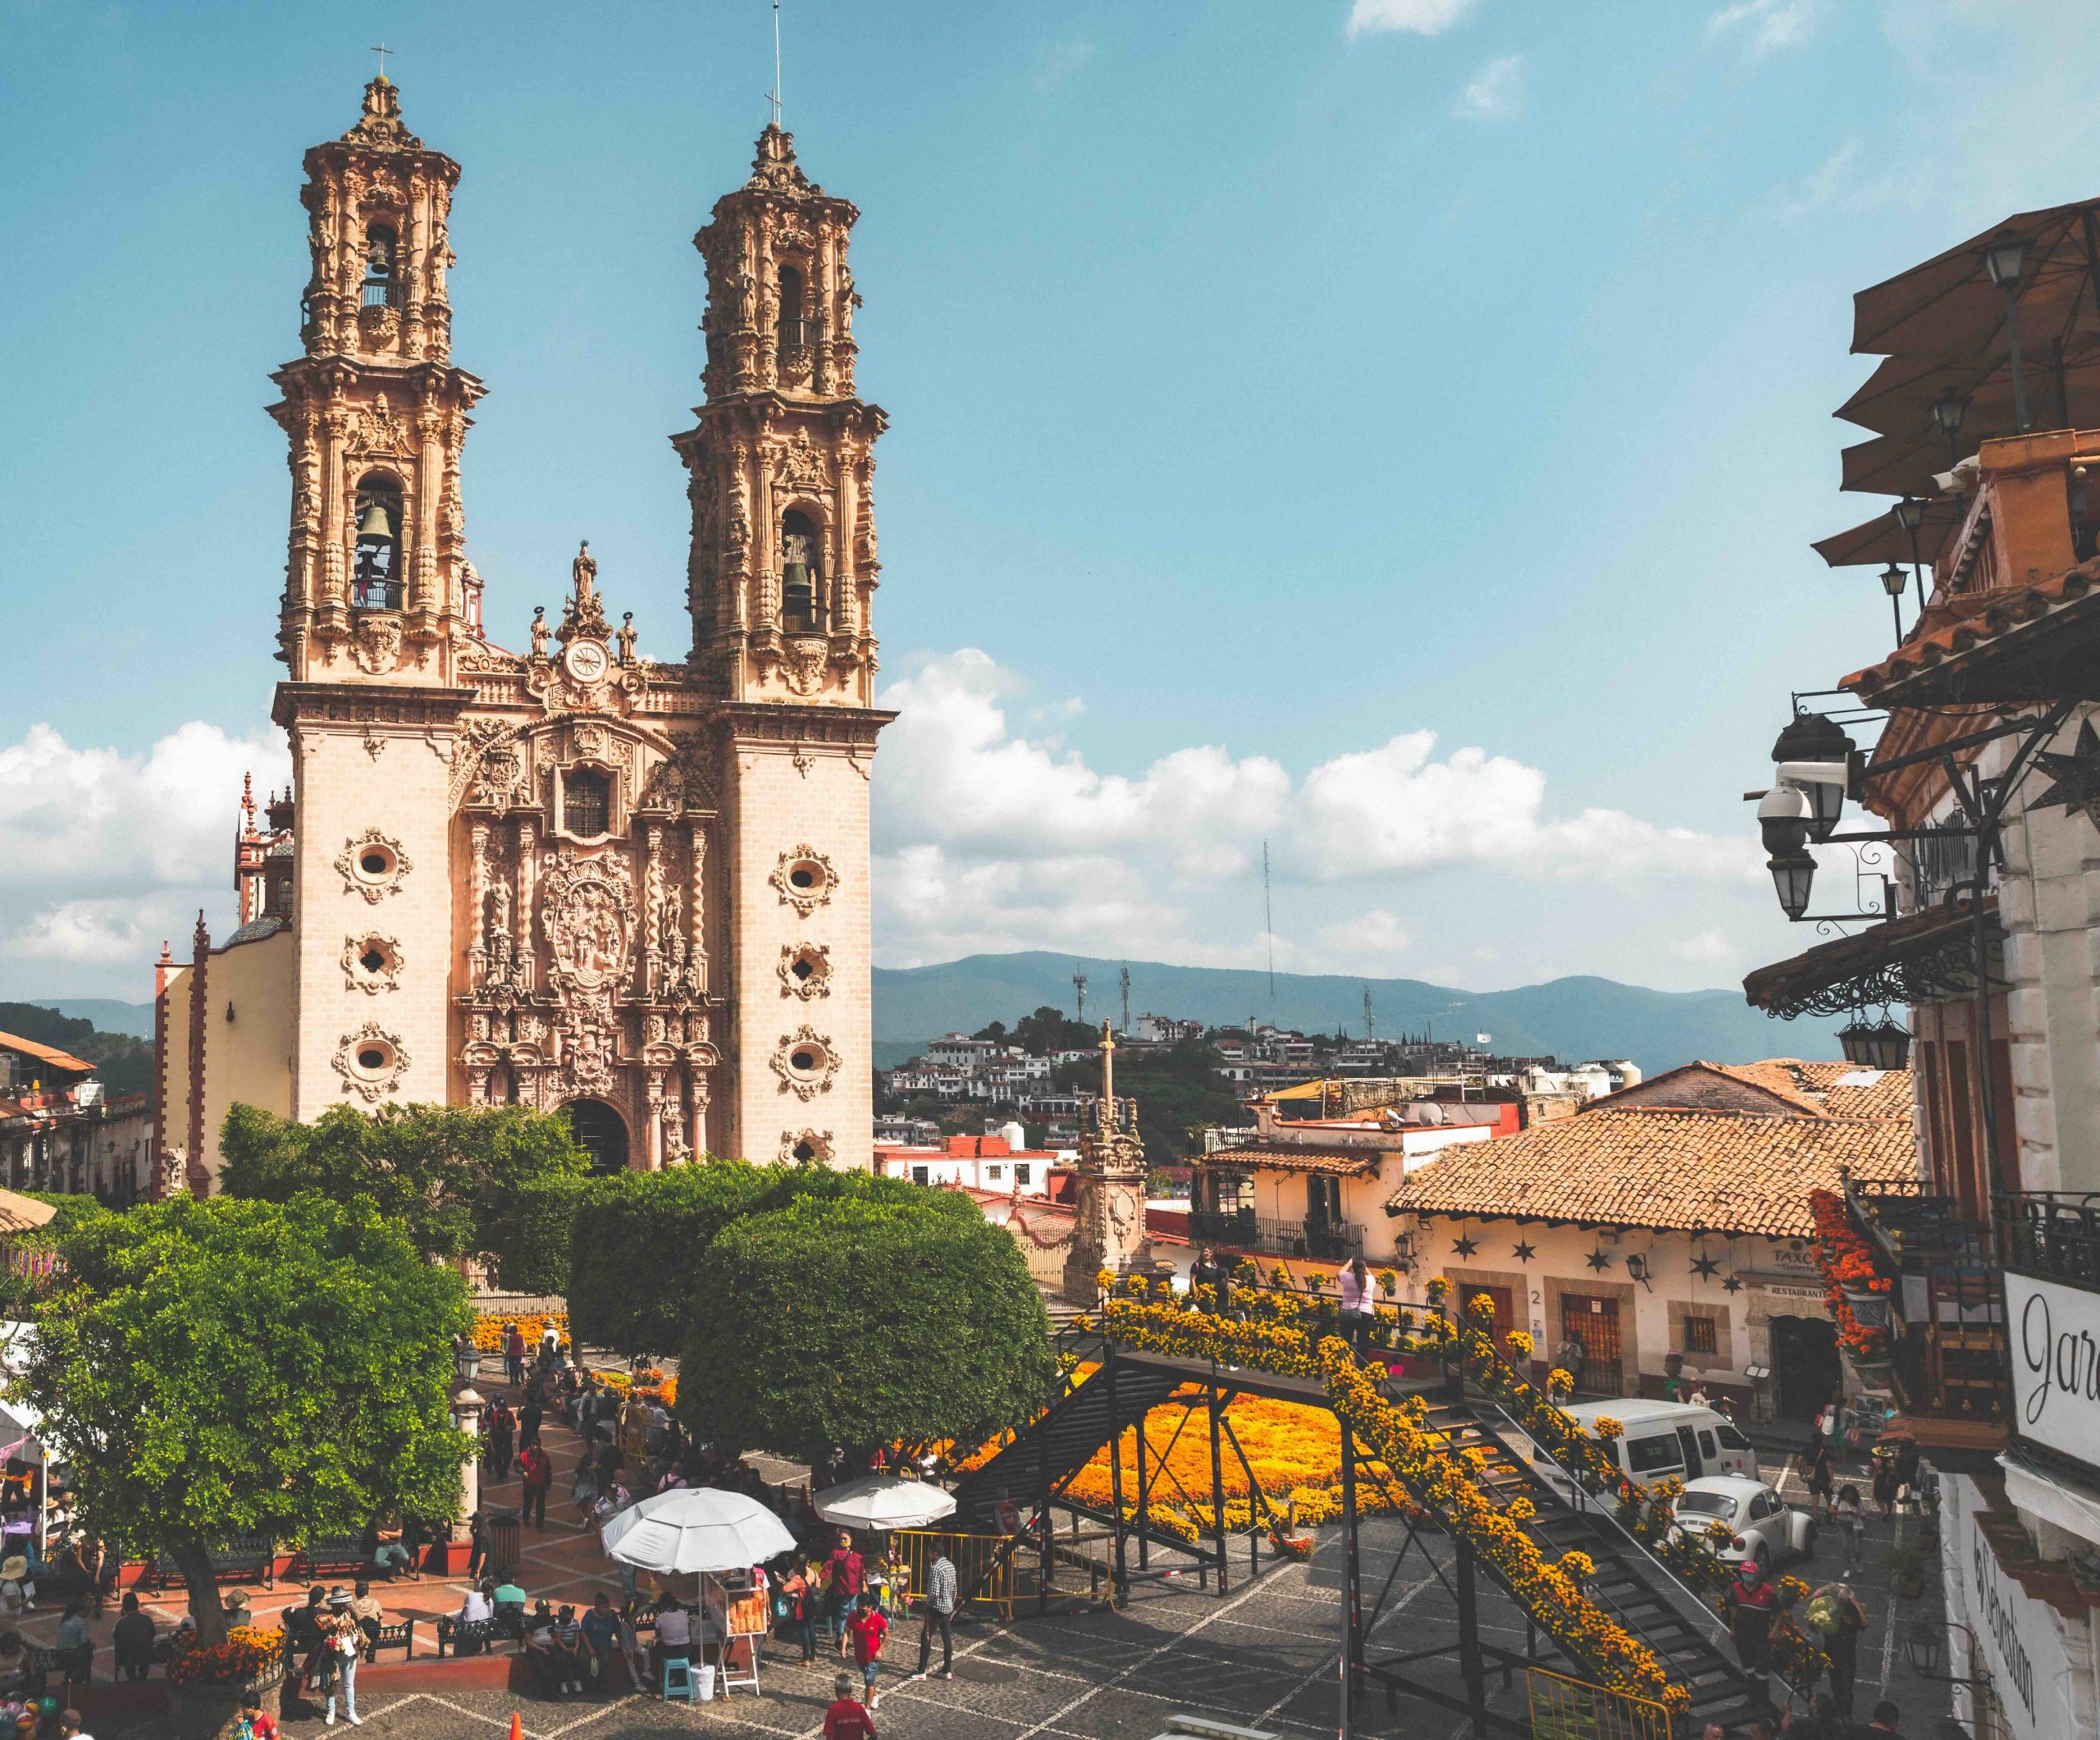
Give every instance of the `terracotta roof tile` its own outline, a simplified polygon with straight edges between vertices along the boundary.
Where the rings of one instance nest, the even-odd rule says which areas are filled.
[[[1919,1171],[1914,1132],[1909,1118],[1850,1120],[1828,1117],[1763,1117],[1714,1111],[1632,1108],[1591,1111],[1491,1142],[1449,1149],[1413,1174],[1387,1202],[1388,1213],[1539,1220],[1673,1230],[1707,1230],[1791,1238],[1812,1232],[1807,1197],[1814,1189],[1839,1190],[1842,1166],[1862,1185],[1913,1184]]]
[[[0,1048],[17,1051],[45,1063],[53,1068],[72,1072],[92,1073],[98,1066],[58,1049],[0,1030]]]
[[[1941,601],[1924,613],[1919,627],[1886,660],[1841,678],[1838,686],[1871,701],[1881,691],[2006,633],[2077,604],[2100,584],[2100,559],[2073,568],[2050,579],[2029,585],[1995,587]]]
[[[1343,1176],[1367,1175],[1375,1171],[1382,1160],[1402,1152],[1397,1144],[1385,1147],[1352,1146],[1253,1146],[1222,1149],[1194,1158],[1202,1164],[1233,1167],[1250,1167],[1290,1172]]]

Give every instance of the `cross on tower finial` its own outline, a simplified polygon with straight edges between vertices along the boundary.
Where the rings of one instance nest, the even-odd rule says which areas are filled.
[[[773,0],[773,17],[775,55],[775,76],[772,88],[766,94],[771,110],[771,126],[776,129],[779,127],[782,116],[780,26],[780,0]]]
[[[387,53],[396,52],[390,49],[384,43],[371,45],[372,50],[379,56],[378,76],[382,80],[386,80],[385,62]]]

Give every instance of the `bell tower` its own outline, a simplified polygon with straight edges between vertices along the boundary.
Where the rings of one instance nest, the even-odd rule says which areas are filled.
[[[401,121],[398,89],[381,74],[365,87],[362,116],[345,135],[306,152],[301,201],[308,211],[311,274],[300,304],[304,354],[272,375],[284,398],[270,410],[289,438],[293,499],[278,652],[294,681],[446,686],[470,617],[459,481],[461,449],[482,383],[450,363],[448,216],[459,164],[425,147]]]
[[[687,468],[693,524],[687,580],[694,639],[688,668],[714,702],[721,737],[725,831],[731,857],[733,1003],[737,1014],[731,1150],[756,1160],[821,1158],[845,1167],[871,1164],[872,1080],[868,788],[877,733],[892,715],[874,710],[872,602],[879,570],[870,495],[874,445],[887,418],[856,395],[854,315],[861,303],[847,258],[857,208],[809,180],[777,122],[760,134],[750,179],[718,202],[695,241],[706,267],[705,397],[696,427],[672,438]]]

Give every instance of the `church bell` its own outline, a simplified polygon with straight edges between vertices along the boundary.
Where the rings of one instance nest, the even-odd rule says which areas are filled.
[[[358,527],[359,537],[390,540],[394,536],[394,530],[381,502],[375,498],[369,503]]]

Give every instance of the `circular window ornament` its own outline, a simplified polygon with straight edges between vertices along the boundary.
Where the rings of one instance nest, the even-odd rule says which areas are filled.
[[[828,945],[806,943],[783,944],[778,968],[782,994],[808,1001],[829,995],[831,970]]]
[[[412,865],[398,841],[375,829],[350,838],[334,862],[344,881],[345,892],[358,894],[369,904],[377,904],[390,895],[398,894]]]
[[[797,1130],[783,1131],[778,1156],[780,1163],[793,1165],[829,1164],[835,1158],[835,1140],[832,1130],[806,1128]]]
[[[373,995],[399,989],[399,979],[403,957],[398,939],[374,932],[346,937],[340,960],[347,988]]]
[[[839,879],[829,856],[803,843],[782,854],[769,879],[777,890],[783,902],[794,907],[800,916],[806,918],[819,907],[829,902]]]
[[[792,1034],[783,1035],[769,1062],[780,1081],[782,1091],[790,1092],[806,1103],[829,1089],[841,1064],[829,1039],[806,1025]]]
[[[396,1092],[409,1066],[409,1055],[399,1036],[370,1021],[344,1037],[331,1059],[345,1092],[374,1103]]]

